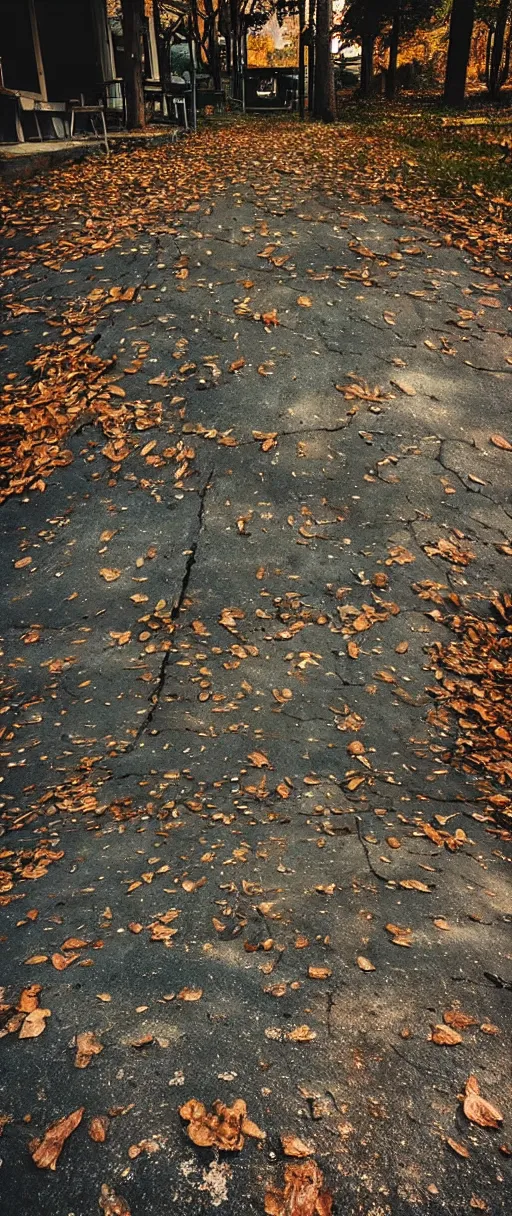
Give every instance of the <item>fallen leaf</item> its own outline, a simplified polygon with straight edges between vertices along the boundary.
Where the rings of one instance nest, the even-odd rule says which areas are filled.
[[[292,1042],[310,1042],[317,1038],[317,1033],[310,1028],[307,1024],[303,1024],[286,1033],[286,1038]]]
[[[456,1141],[450,1137],[446,1137],[446,1142],[452,1149],[455,1153],[461,1157],[465,1158],[469,1158],[470,1156],[469,1150],[462,1144]]]
[[[105,1114],[91,1117],[88,1127],[88,1132],[90,1139],[96,1143],[104,1143],[106,1139],[108,1130],[110,1123],[110,1119]]]
[[[480,1095],[478,1082],[475,1076],[471,1075],[466,1082],[465,1089],[465,1094],[462,1100],[465,1117],[482,1127],[488,1127],[497,1128],[503,1120],[503,1116],[499,1110]]]
[[[456,1045],[462,1042],[462,1036],[453,1028],[443,1024],[439,1024],[432,1027],[430,1036],[430,1041],[438,1045]]]
[[[202,1147],[214,1146],[225,1151],[239,1151],[243,1148],[246,1134],[262,1140],[266,1135],[247,1116],[247,1108],[244,1099],[236,1099],[231,1108],[218,1100],[213,1103],[212,1109],[209,1113],[204,1104],[196,1099],[191,1099],[179,1108],[180,1117],[188,1124],[188,1134],[193,1143]]]
[[[372,962],[364,956],[360,955],[355,959],[360,970],[367,972],[375,971],[376,969]]]
[[[99,1201],[99,1206],[105,1216],[131,1216],[130,1210],[123,1198],[115,1194],[114,1190],[106,1184],[102,1184]]]
[[[50,1125],[41,1140],[36,1142],[30,1149],[32,1158],[37,1167],[42,1169],[48,1168],[52,1170],[56,1170],[56,1164],[66,1140],[81,1122],[85,1107],[81,1107]]]
[[[114,581],[119,578],[121,574],[121,570],[114,568],[108,568],[104,567],[99,569],[99,573],[104,580],[108,582]]]
[[[323,980],[329,978],[332,974],[332,970],[327,966],[318,966],[310,965],[308,968],[308,977],[318,980]]]
[[[51,957],[51,961],[54,968],[59,971],[63,971],[75,961],[79,958],[78,951],[66,956],[56,951]]]
[[[192,988],[184,987],[177,995],[177,999],[180,999],[186,1002],[194,1002],[200,1000],[203,995],[203,989],[199,988]]]
[[[262,752],[257,750],[248,754],[248,759],[253,766],[258,768],[265,767],[272,768],[272,766],[266,755]]]
[[[75,1067],[82,1069],[86,1068],[89,1064],[93,1056],[99,1054],[103,1051],[103,1045],[97,1038],[94,1032],[90,1031],[77,1033],[76,1038],[76,1046]]]
[[[307,1160],[299,1164],[286,1165],[284,1173],[284,1186],[282,1190],[274,1186],[269,1187],[264,1197],[264,1210],[267,1216],[331,1216],[333,1199],[331,1193],[324,1188],[324,1180],[322,1172],[314,1160]]]
[[[494,446],[507,451],[512,451],[512,445],[506,438],[499,434],[494,434],[489,437]]]
[[[473,1025],[478,1025],[478,1019],[458,1009],[448,1009],[443,1014],[443,1022],[447,1025],[459,1030],[463,1030]]]
[[[21,1012],[30,1013],[37,1009],[39,1004],[39,995],[43,987],[39,984],[33,984],[22,990],[17,1008]]]
[[[286,1156],[301,1158],[311,1157],[315,1150],[314,1147],[300,1139],[299,1137],[291,1134],[282,1134],[280,1138],[283,1152]]]
[[[37,1008],[26,1015],[18,1036],[20,1039],[33,1038],[37,1037],[45,1031],[46,1027],[46,1018],[51,1015],[50,1009]]]

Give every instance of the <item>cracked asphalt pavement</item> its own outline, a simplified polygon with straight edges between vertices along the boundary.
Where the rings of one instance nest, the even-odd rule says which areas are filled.
[[[461,1216],[476,1209],[498,1216],[510,1212],[509,1014],[512,971],[505,831],[486,812],[475,779],[446,760],[458,726],[433,719],[433,644],[451,635],[426,588],[481,604],[507,587],[511,532],[511,455],[489,439],[510,432],[511,385],[510,304],[503,268],[477,263],[408,213],[300,191],[275,173],[267,190],[236,183],[177,218],[173,233],[146,233],[53,271],[36,264],[26,291],[45,311],[13,320],[6,371],[19,373],[47,334],[46,315],[98,288],[138,289],[94,320],[95,355],[117,362],[111,376],[134,402],[161,402],[160,424],[130,435],[128,454],[116,462],[103,454],[104,436],[86,418],[68,441],[73,459],[50,476],[45,490],[8,499],[1,508],[4,585],[1,632],[4,652],[2,978],[8,1020],[26,985],[42,984],[40,1004],[50,1011],[43,1034],[21,1041],[12,1029],[2,1040],[1,1210],[21,1216],[91,1216],[105,1183],[121,1195],[133,1216],[263,1213],[267,1185],[283,1183],[282,1133],[295,1133],[311,1145],[340,1216]],[[192,1096],[207,1104],[241,1098],[266,1137],[230,1154],[192,1145],[177,1109]],[[28,1147],[50,1124],[82,1106],[86,1110],[53,1171],[35,1168]],[[459,1096],[471,1074],[505,1119],[499,1128],[481,1127],[465,1118]],[[429,1036],[452,1010],[472,1015],[456,1044],[440,1045]],[[104,1048],[85,1069],[75,1067],[75,1035],[93,1030]],[[444,537],[473,555],[465,566],[428,552]],[[422,825],[460,833],[453,851],[428,839]],[[94,1142],[87,1129],[97,1114],[110,1118],[105,1142]],[[181,478],[166,451],[180,441],[187,468]]]

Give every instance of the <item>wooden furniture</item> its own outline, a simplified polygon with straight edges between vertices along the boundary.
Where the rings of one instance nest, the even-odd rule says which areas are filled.
[[[75,133],[75,121],[77,115],[86,115],[90,120],[93,134],[104,142],[107,156],[109,155],[109,148],[105,114],[105,107],[103,101],[93,104],[88,105],[84,103],[84,98],[82,94],[79,102],[73,100],[69,102],[70,125],[70,138],[73,138]],[[95,118],[99,119],[100,132],[96,131]]]

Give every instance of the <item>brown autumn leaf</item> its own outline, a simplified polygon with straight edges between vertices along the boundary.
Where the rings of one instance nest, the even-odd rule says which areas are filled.
[[[99,1206],[105,1216],[131,1216],[130,1210],[123,1198],[117,1195],[111,1187],[104,1183],[102,1185],[99,1200]]]
[[[275,700],[280,704],[285,703],[293,698],[293,693],[291,689],[287,688],[280,689],[276,688],[272,688],[272,694]]]
[[[88,1134],[91,1140],[97,1143],[104,1143],[106,1139],[110,1123],[110,1118],[106,1115],[98,1115],[91,1118],[88,1127]]]
[[[230,631],[237,631],[237,621],[238,621],[244,618],[245,614],[242,610],[235,607],[223,608],[219,618],[219,623]]]
[[[121,570],[114,568],[110,568],[104,567],[99,569],[99,573],[104,580],[108,582],[112,582],[119,578],[121,574]]]
[[[434,926],[440,930],[445,931],[450,931],[451,927],[447,921],[444,917],[437,917],[439,918],[434,918],[433,922]]]
[[[244,1099],[236,1099],[231,1108],[218,1100],[213,1103],[212,1109],[209,1113],[204,1104],[196,1099],[190,1099],[178,1109],[181,1117],[188,1125],[188,1136],[193,1143],[201,1147],[216,1147],[225,1151],[239,1151],[243,1148],[246,1134],[262,1140],[266,1135],[247,1116],[247,1108]]]
[[[40,1141],[33,1141],[29,1148],[33,1160],[38,1168],[56,1170],[56,1164],[66,1140],[81,1122],[85,1107],[81,1107],[50,1125]]]
[[[386,930],[391,936],[392,943],[402,947],[408,947],[412,946],[412,942],[413,934],[410,928],[398,926],[392,923],[390,923],[385,926]]]
[[[494,434],[489,437],[494,446],[506,451],[512,451],[512,444],[504,437],[500,434]]]
[[[357,659],[360,653],[360,649],[356,642],[350,639],[347,643],[347,653],[351,659]]]
[[[462,1036],[453,1028],[443,1024],[438,1024],[433,1026],[429,1037],[430,1041],[438,1045],[456,1045],[462,1042]]]
[[[359,740],[353,740],[348,744],[346,749],[348,754],[353,755],[361,755],[365,754],[365,747],[363,743]]]
[[[288,785],[284,781],[279,783],[276,787],[276,791],[282,799],[287,799],[290,795],[292,791]]]
[[[300,1158],[304,1158],[311,1157],[315,1151],[314,1146],[308,1144],[297,1136],[290,1134],[282,1134],[280,1138],[282,1150],[285,1156]]]
[[[374,965],[366,956],[360,955],[356,957],[356,962],[360,970],[367,972],[371,972],[376,970]]]
[[[474,1075],[470,1075],[465,1085],[465,1093],[462,1099],[464,1113],[467,1119],[483,1127],[497,1128],[503,1120],[503,1116],[499,1110],[480,1095],[479,1085],[477,1079]]]
[[[207,637],[211,636],[205,625],[202,621],[196,619],[191,622],[191,626],[195,634],[199,636]]]
[[[410,385],[402,380],[394,379],[390,379],[391,386],[398,388],[403,394],[411,397],[416,395],[416,390]]]
[[[204,876],[197,880],[184,879],[181,884],[183,890],[184,890],[188,893],[193,893],[204,886],[208,880]],[[176,930],[169,930],[169,933],[173,934],[177,932]]]
[[[287,1165],[284,1172],[284,1186],[282,1190],[275,1186],[271,1185],[264,1196],[264,1210],[267,1216],[331,1216],[333,1203],[332,1194],[324,1188],[324,1180],[322,1172],[314,1160],[309,1159],[300,1163]]]
[[[184,987],[177,995],[177,999],[180,999],[186,1002],[194,1002],[201,999],[203,995],[203,989],[199,988],[194,988]]]
[[[448,1009],[443,1014],[443,1022],[447,1025],[459,1030],[463,1030],[473,1025],[478,1025],[478,1019],[472,1015],[470,1015],[459,1009]]]
[[[329,978],[332,974],[332,969],[327,966],[317,965],[309,965],[308,970],[308,976],[313,979],[322,980]]]
[[[76,1033],[76,1054],[74,1063],[76,1068],[83,1069],[88,1066],[93,1056],[99,1054],[104,1050],[103,1045],[98,1039],[93,1031]]]
[[[466,1159],[470,1157],[469,1151],[466,1146],[456,1141],[450,1137],[446,1137],[446,1142],[458,1156]]]
[[[51,957],[51,961],[54,968],[59,971],[63,971],[80,957],[78,952],[74,952],[68,955],[64,955],[56,951]]]
[[[36,1008],[25,1017],[18,1036],[21,1039],[34,1038],[43,1033],[46,1028],[46,1020],[51,1014],[50,1009]]]
[[[302,307],[306,307],[307,308],[312,307],[312,301],[310,297],[306,295],[299,295],[297,298],[297,304]]]
[[[25,960],[25,965],[40,964],[44,963],[48,961],[48,956],[44,954],[36,954],[31,956]]]
[[[256,750],[248,754],[248,759],[252,766],[259,768],[266,767],[271,769],[273,767],[265,754],[260,751]]]
[[[17,1007],[18,1011],[26,1013],[30,1013],[37,1009],[39,1004],[39,995],[42,990],[42,985],[38,984],[32,984],[22,990]]]
[[[242,369],[245,365],[245,358],[241,357],[232,362],[229,366],[228,370],[230,373],[234,373]]]
[[[430,888],[424,883],[419,880],[413,879],[404,879],[399,881],[399,884],[401,888],[409,890],[414,890],[422,892],[430,893]]]
[[[293,1042],[310,1042],[317,1038],[317,1033],[310,1028],[307,1024],[301,1024],[285,1034],[286,1040]]]

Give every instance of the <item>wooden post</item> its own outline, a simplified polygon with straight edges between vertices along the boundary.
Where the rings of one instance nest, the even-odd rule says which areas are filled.
[[[308,112],[312,115],[314,106],[314,90],[315,68],[315,12],[316,0],[309,0],[308,21]]]
[[[128,129],[142,129],[146,126],[143,78],[143,40],[144,0],[121,0],[122,8],[124,55],[124,77],[126,104],[126,117]]]
[[[305,44],[304,40],[305,34],[305,0],[299,0],[299,67],[298,92],[299,116],[303,120],[305,116]]]

